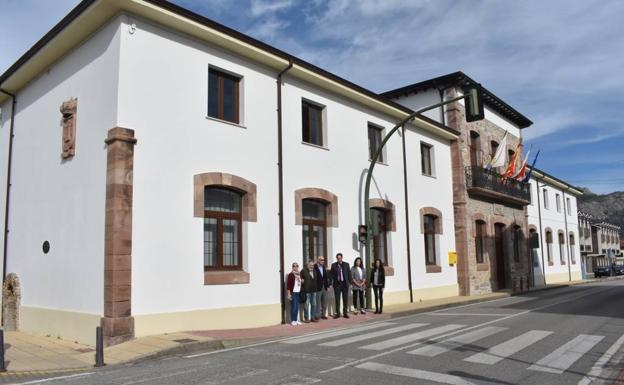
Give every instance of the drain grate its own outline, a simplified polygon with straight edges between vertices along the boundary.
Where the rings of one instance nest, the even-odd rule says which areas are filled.
[[[183,344],[194,342],[197,342],[197,340],[193,339],[186,338],[182,339],[172,340],[175,342]]]

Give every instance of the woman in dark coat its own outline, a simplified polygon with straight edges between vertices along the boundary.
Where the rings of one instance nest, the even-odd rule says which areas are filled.
[[[370,279],[369,281],[372,286],[375,298],[375,314],[381,314],[383,309],[383,291],[385,287],[385,272],[384,268],[383,263],[380,259],[375,259],[370,275]]]

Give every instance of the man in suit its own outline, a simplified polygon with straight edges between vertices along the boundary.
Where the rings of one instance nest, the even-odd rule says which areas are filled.
[[[348,313],[348,299],[349,287],[351,280],[350,267],[348,263],[343,261],[343,257],[342,253],[338,253],[336,256],[337,261],[332,264],[332,273],[335,298],[335,313],[333,318],[340,318],[340,298],[342,295],[343,309],[343,314],[344,318],[349,318]]]
[[[317,283],[317,288],[319,291],[317,295],[318,304],[316,308],[317,310],[316,319],[322,318],[323,319],[327,319],[326,312],[327,308],[328,292],[329,289],[332,285],[332,280],[329,275],[328,271],[325,264],[325,256],[319,256],[316,263],[314,267],[315,272],[315,276]]]

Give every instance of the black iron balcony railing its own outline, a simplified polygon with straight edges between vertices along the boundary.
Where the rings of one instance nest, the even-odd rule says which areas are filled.
[[[489,170],[479,166],[469,166],[465,168],[467,189],[471,193],[485,196],[495,199],[522,205],[526,205],[530,203],[531,196],[530,193],[530,187],[528,183],[523,183],[514,179],[504,177],[493,170]]]

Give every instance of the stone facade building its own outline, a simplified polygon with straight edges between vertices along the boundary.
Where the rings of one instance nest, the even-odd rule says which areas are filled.
[[[461,135],[451,145],[454,186],[453,191],[455,232],[458,261],[458,281],[461,295],[481,294],[503,289],[521,290],[529,285],[530,266],[526,238],[528,228],[525,207],[530,201],[528,186],[510,179],[505,180],[500,174],[503,170],[486,170],[485,166],[496,151],[500,143],[507,142],[507,154],[512,155],[522,141],[521,130],[530,126],[532,122],[484,88],[485,120],[467,123],[464,116],[463,102],[456,102],[445,108],[431,111],[429,116],[457,130]],[[387,92],[384,95],[410,108],[415,109],[460,95],[465,87],[478,84],[461,71]]]

